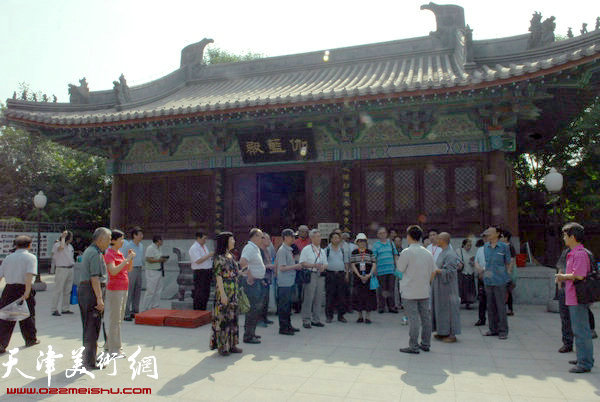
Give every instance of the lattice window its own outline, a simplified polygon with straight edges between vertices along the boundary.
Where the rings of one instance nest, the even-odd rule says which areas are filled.
[[[162,225],[164,220],[165,212],[164,204],[165,198],[165,186],[163,180],[157,180],[149,184],[152,186],[149,189],[148,200],[149,224],[152,226],[158,225]]]
[[[312,202],[313,218],[326,218],[330,219],[333,218],[332,203],[332,191],[333,181],[331,175],[324,174],[320,175],[316,175],[312,181]]]
[[[191,217],[192,221],[202,223],[207,223],[210,218],[211,207],[212,207],[210,199],[211,187],[211,177],[207,176],[195,176],[190,178],[189,182],[190,198],[192,201],[191,206]]]
[[[457,214],[467,213],[479,209],[480,205],[479,194],[477,183],[477,168],[474,166],[464,166],[455,168],[455,186],[454,184],[456,210]]]
[[[147,182],[137,182],[133,181],[128,184],[127,201],[127,222],[128,226],[139,225],[144,225],[147,196]]]
[[[365,173],[366,205],[366,209],[369,214],[385,215],[386,194],[385,183],[385,171],[369,171]]]
[[[414,170],[396,170],[393,175],[394,191],[394,207],[396,212],[404,214],[416,210],[417,196],[417,190]]]
[[[246,226],[248,227],[256,225],[256,205],[257,187],[256,180],[254,175],[244,175],[236,178],[234,182],[234,196],[233,209],[234,225],[239,226]]]
[[[424,176],[424,208],[426,215],[437,215],[446,214],[448,208],[446,174],[446,169],[442,168],[433,168],[425,171]]]
[[[174,223],[181,224],[185,223],[186,212],[189,206],[189,198],[187,193],[186,178],[184,177],[177,176],[175,177],[169,178],[168,185],[167,197],[168,219],[170,224]]]

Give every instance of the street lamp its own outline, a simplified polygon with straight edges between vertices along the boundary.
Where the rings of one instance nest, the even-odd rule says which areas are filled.
[[[35,281],[31,288],[37,291],[45,291],[47,287],[46,283],[41,281],[40,266],[41,237],[41,215],[42,209],[46,206],[47,198],[41,190],[37,195],[34,196],[33,200],[35,208],[38,210],[38,218],[37,241],[37,253],[38,269]]]
[[[558,173],[555,168],[551,168],[549,173],[543,178],[544,185],[549,193],[558,193],[561,191],[563,184],[563,178],[562,174]],[[553,207],[554,211],[553,216],[554,224],[555,244],[553,248],[556,251],[550,255],[554,263],[560,255],[561,245],[561,241],[559,233],[559,228],[557,208],[557,200],[559,196],[553,197]],[[554,299],[557,304],[558,298],[558,283],[555,286],[555,295]]]

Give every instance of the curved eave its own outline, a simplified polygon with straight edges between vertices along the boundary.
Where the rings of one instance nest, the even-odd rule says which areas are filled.
[[[428,97],[441,94],[454,94],[467,91],[476,91],[488,88],[513,84],[553,74],[593,62],[600,59],[600,52],[592,55],[586,56],[547,68],[531,67],[534,71],[504,78],[486,80],[482,79],[477,83],[444,87],[440,87],[368,94],[360,94],[356,91],[351,91],[336,97],[337,93],[331,93],[334,97],[321,97],[317,94],[309,95],[307,100],[282,102],[283,98],[267,99],[265,103],[248,106],[238,107],[234,105],[212,105],[206,110],[191,111],[191,107],[185,108],[185,112],[181,112],[181,108],[174,110],[161,109],[153,112],[153,116],[137,118],[126,118],[121,120],[78,123],[55,123],[41,122],[33,119],[16,116],[20,112],[8,110],[4,113],[7,121],[41,128],[62,129],[110,127],[133,126],[145,123],[170,120],[179,120],[264,111],[319,105],[344,104],[350,102],[368,102],[380,99],[393,99],[415,97]]]

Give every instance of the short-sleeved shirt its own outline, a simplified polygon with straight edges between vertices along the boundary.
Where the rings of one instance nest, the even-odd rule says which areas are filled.
[[[52,255],[56,267],[72,267],[74,264],[74,250],[72,244],[65,244],[65,247],[61,250],[59,250],[60,245],[60,241],[55,243],[54,244],[52,250]]]
[[[94,244],[92,244],[83,252],[81,266],[79,274],[79,282],[89,281],[91,277],[95,276],[100,278],[101,281],[106,278],[106,264],[101,250]]]
[[[292,248],[283,243],[278,250],[276,254],[275,262],[279,270],[280,266],[290,266],[295,265],[295,260],[292,253]],[[294,285],[296,276],[296,270],[282,271],[278,270],[277,279],[277,285],[280,287],[289,287]]]
[[[510,281],[510,277],[507,271],[506,266],[511,262],[511,255],[509,245],[499,241],[495,248],[491,247],[491,243],[485,243],[484,248],[485,263],[484,284],[490,286],[499,286],[504,285]]]
[[[250,240],[242,250],[241,258],[248,260],[248,268],[252,275],[256,279],[264,279],[266,270],[262,257],[260,248],[256,244],[251,241]]]
[[[0,266],[0,278],[4,277],[7,284],[25,284],[26,280],[26,274],[29,273],[35,275],[37,274],[37,258],[26,249],[18,249],[13,253],[8,255],[4,260]]]
[[[345,271],[345,264],[349,262],[349,255],[346,254],[341,244],[336,251],[330,244],[325,250],[327,255],[328,253],[327,260],[327,270],[335,272],[341,272]]]
[[[479,264],[482,269],[485,269],[485,260],[484,247],[479,247],[477,250],[475,258],[475,261]]]
[[[326,251],[319,247],[312,244],[303,248],[301,252],[299,262],[304,263],[305,262],[309,264],[323,264],[327,267],[328,263],[327,262]],[[319,271],[315,268],[308,268],[314,272]]]
[[[372,265],[376,263],[376,259],[370,249],[365,249],[365,251],[361,253],[360,249],[356,248],[352,253],[350,257],[350,263],[355,264],[356,268],[362,276],[363,275],[370,273]]]
[[[136,256],[134,257],[133,264],[134,267],[143,267],[144,265],[143,260],[144,262],[144,247],[141,242],[137,245],[132,241],[126,241],[124,245],[120,250],[123,255],[124,256],[128,255],[128,250],[131,249],[136,253]]]
[[[431,253],[434,259],[434,263],[435,261],[437,264],[437,260],[442,251],[443,251],[442,248],[436,245],[431,244],[429,245],[428,245],[426,249]]]
[[[380,276],[380,275],[393,274],[395,269],[395,265],[394,256],[398,254],[396,249],[392,242],[388,240],[384,243],[379,240],[374,243],[373,248],[373,253],[377,260],[377,275]]]
[[[304,248],[312,243],[310,239],[311,238],[305,237],[307,238],[299,238],[294,241],[294,244],[299,248],[297,249],[301,252],[303,249]]]
[[[571,250],[567,255],[566,260],[566,274],[573,274],[576,276],[586,277],[591,268],[590,263],[590,258],[583,245],[578,245]],[[578,305],[574,282],[575,281],[569,280],[565,282],[565,304],[568,306]]]
[[[162,257],[162,253],[159,247],[154,243],[151,244],[151,245],[147,247],[144,261],[145,265],[145,269],[154,270],[160,270],[161,266],[160,262],[156,263],[152,263],[147,261],[146,258],[159,259]]]
[[[195,262],[210,253],[206,245],[202,245],[196,241],[195,241],[193,245],[190,247],[189,252],[191,262],[191,266],[192,270],[207,269],[213,269],[213,259],[209,258],[199,264]]]
[[[128,272],[129,264],[126,264],[116,275],[112,275],[110,271],[107,269],[108,278],[107,289],[116,291],[121,290],[128,290],[129,283],[128,276]],[[120,251],[116,251],[112,248],[108,248],[104,255],[104,260],[106,264],[113,263],[116,268],[118,266],[126,259]]]
[[[404,274],[400,283],[400,287],[402,298],[412,300],[425,299],[430,297],[430,281],[431,275],[436,269],[435,263],[432,254],[425,248],[421,245],[415,243],[410,245],[402,251],[399,257],[397,265],[399,271]]]

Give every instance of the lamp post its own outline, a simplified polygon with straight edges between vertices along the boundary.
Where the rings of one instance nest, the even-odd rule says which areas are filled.
[[[553,222],[555,238],[555,243],[552,248],[553,252],[551,255],[551,261],[556,261],[560,255],[561,247],[561,242],[559,234],[559,229],[557,205],[558,194],[561,190],[563,185],[563,178],[562,174],[558,173],[555,168],[551,168],[549,173],[544,177],[543,182],[546,189],[549,193],[558,193],[553,199]],[[558,283],[555,286],[555,291],[554,302],[556,310],[549,308],[550,311],[558,312]]]
[[[41,210],[45,207],[47,202],[47,198],[42,191],[39,191],[37,195],[35,195],[33,199],[35,208],[38,210],[38,217],[37,240],[37,252],[38,270],[35,281],[32,286],[33,289],[37,291],[45,291],[47,287],[46,283],[41,280],[40,269],[40,262],[41,240]]]

